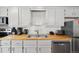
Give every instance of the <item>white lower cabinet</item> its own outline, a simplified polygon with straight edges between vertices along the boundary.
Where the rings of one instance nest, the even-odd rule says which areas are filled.
[[[35,47],[24,47],[24,53],[36,53],[37,51]]]
[[[24,53],[51,53],[51,40],[24,40],[24,44],[23,42],[24,46]]]
[[[12,46],[11,52],[14,53],[22,53],[22,43],[23,45],[22,40],[12,40],[12,44],[11,48]]]
[[[10,47],[1,47],[1,52],[4,53],[10,53]]]
[[[22,53],[22,47],[12,47],[12,53]]]
[[[24,41],[20,40],[1,40],[0,43],[1,41],[0,45],[1,44],[0,48],[0,52],[3,53],[51,53],[51,40],[22,40]]]
[[[51,40],[38,40],[38,53],[51,53]]]
[[[37,40],[24,40],[23,44],[24,48],[24,53],[36,53],[38,51],[36,50],[37,44]]]
[[[10,53],[11,52],[10,47],[11,49],[10,40],[1,40],[1,52],[4,53]]]

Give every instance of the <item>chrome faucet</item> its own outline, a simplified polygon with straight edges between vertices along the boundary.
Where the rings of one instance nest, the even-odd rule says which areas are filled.
[[[39,36],[39,30],[35,30],[35,33],[36,31],[38,38]]]

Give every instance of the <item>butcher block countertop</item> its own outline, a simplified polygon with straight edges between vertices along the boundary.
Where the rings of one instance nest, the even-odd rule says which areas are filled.
[[[48,37],[44,38],[41,37],[37,38],[29,38],[28,35],[23,34],[21,35],[9,35],[5,37],[0,38],[0,40],[47,40],[60,41],[71,41],[72,39],[72,37],[65,35],[48,35]]]

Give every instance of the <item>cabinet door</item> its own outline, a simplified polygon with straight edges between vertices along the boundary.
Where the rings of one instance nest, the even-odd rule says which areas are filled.
[[[31,12],[28,7],[22,7],[21,10],[21,21],[20,22],[23,27],[26,26],[30,24]]]
[[[60,8],[57,8],[56,10],[56,14],[55,27],[61,28],[59,27],[64,26],[64,9]]]
[[[45,24],[46,16],[46,11],[42,10],[38,11],[31,11],[31,24],[34,25],[41,25]]]
[[[37,45],[37,40],[24,40],[24,44],[23,42],[24,46],[25,47],[36,47]]]
[[[24,47],[24,53],[36,53],[37,51],[36,47]]]
[[[43,22],[46,22],[47,25],[53,25],[54,27],[55,23],[55,8],[51,7],[46,7],[47,11],[46,9],[46,21]]]
[[[8,12],[9,22],[9,26],[12,27],[16,27],[20,24],[19,23],[18,17],[19,19],[18,14],[18,7],[10,7],[9,9],[8,7]]]
[[[1,47],[1,52],[4,53],[10,53],[10,47]]]
[[[38,47],[51,47],[51,40],[38,40]]]
[[[38,53],[51,53],[51,47],[38,47]]]
[[[8,9],[4,7],[1,7],[0,10],[0,16],[8,16]]]
[[[12,53],[22,53],[22,47],[13,47],[12,49]]]
[[[67,17],[73,17],[74,15],[73,11],[74,12],[73,8],[72,8],[68,7],[70,8],[65,8],[64,11],[64,16]]]
[[[12,40],[12,47],[18,46],[22,47],[22,40]]]
[[[51,51],[51,40],[38,40],[38,53],[50,53]]]

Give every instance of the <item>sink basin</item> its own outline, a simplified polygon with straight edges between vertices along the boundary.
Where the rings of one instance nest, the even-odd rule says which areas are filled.
[[[29,35],[28,38],[47,38],[49,36],[45,35]]]
[[[29,35],[28,38],[37,38],[39,36],[37,35]]]
[[[37,37],[43,38],[47,38],[49,36],[45,35],[40,35]]]

